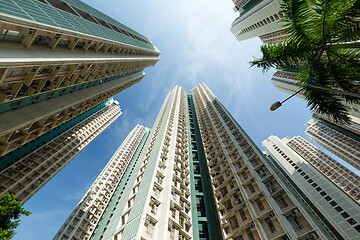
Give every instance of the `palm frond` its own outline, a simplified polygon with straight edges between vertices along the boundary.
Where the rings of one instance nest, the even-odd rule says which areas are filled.
[[[307,100],[307,105],[312,111],[327,115],[334,119],[336,121],[347,123],[351,120],[348,115],[346,106],[342,102],[340,98],[334,94],[330,92],[312,88],[307,86],[304,91],[304,94]]]
[[[299,65],[300,64],[307,61],[308,58],[310,57],[309,54],[314,54],[314,50],[320,50],[320,47],[315,47],[315,48],[310,45],[305,41],[297,41],[291,38],[283,43],[267,45],[261,45],[261,51],[263,55],[261,59],[256,59],[250,62],[251,67],[256,66],[263,69],[263,71],[267,71],[272,67],[279,67]]]
[[[349,1],[339,1],[340,3],[347,2],[351,2],[341,7],[336,14],[334,14],[337,18],[333,25],[332,34],[332,38],[330,42],[334,43],[337,42],[347,42],[358,41],[360,38],[360,0],[353,0]]]
[[[286,28],[286,32],[290,33],[290,35],[301,39],[305,39],[311,42],[314,40],[309,35],[307,31],[309,28],[310,21],[308,20],[310,16],[311,10],[307,1],[305,0],[285,0],[281,2],[281,10],[280,12],[282,17],[280,22],[282,22]]]

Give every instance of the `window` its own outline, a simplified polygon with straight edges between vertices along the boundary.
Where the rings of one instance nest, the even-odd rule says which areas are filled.
[[[304,228],[303,226],[298,220],[296,216],[290,216],[287,218],[291,225],[295,231],[298,231]]]
[[[247,229],[246,232],[248,236],[249,240],[255,240],[255,238],[251,230],[249,229]]]
[[[280,207],[282,209],[287,207],[288,205],[288,204],[282,196],[280,196],[275,199]]]
[[[242,168],[242,164],[239,162],[235,163],[237,164],[237,166],[239,169]]]
[[[176,209],[174,207],[172,210],[171,208],[172,216],[174,219],[176,216]]]
[[[265,208],[261,200],[259,198],[258,200],[257,198],[256,203],[260,211],[263,211]]]
[[[150,220],[147,226],[146,234],[150,236],[151,238],[153,235],[154,231],[155,223],[154,223]]]
[[[261,177],[265,177],[266,176],[266,172],[262,169],[261,168],[258,172],[259,176]]]
[[[266,219],[265,217],[265,220],[270,231],[272,233],[276,232],[276,230],[275,226],[272,221],[268,216]]]
[[[248,187],[251,193],[254,193],[255,191],[255,189],[252,184],[249,184]]]
[[[347,220],[349,224],[354,225],[357,223],[353,218],[351,218]]]
[[[175,230],[174,226],[173,228],[172,226],[170,229],[170,240],[174,240]]]
[[[248,177],[245,171],[241,173],[243,174],[242,175],[245,180],[248,178]]]
[[[247,218],[245,212],[242,210],[239,211],[242,221],[245,221]]]
[[[234,217],[229,218],[230,227],[234,230],[236,230],[239,226],[236,216],[232,216]]]
[[[339,206],[335,208],[337,212],[340,212],[344,210]]]
[[[157,206],[154,202],[152,205],[151,203],[151,213],[155,215],[156,215],[157,211]]]

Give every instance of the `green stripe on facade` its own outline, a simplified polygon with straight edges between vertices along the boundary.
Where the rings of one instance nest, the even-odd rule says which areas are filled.
[[[187,97],[188,103],[188,128],[189,150],[190,172],[191,200],[193,235],[194,240],[208,239],[211,240],[218,240],[223,239],[220,228],[218,215],[217,213],[215,199],[213,195],[212,186],[205,155],[195,110],[192,95],[188,93]],[[204,206],[205,214],[200,210],[199,212],[198,210],[197,204]],[[199,184],[200,182],[201,186],[195,187]],[[201,202],[198,201],[202,198]]]
[[[50,99],[70,93],[78,91],[83,89],[101,84],[110,81],[136,73],[143,71],[145,69],[137,69],[137,70],[115,75],[97,79],[95,80],[69,87],[59,89],[49,92],[40,93],[30,97],[27,97],[4,103],[5,104],[0,104],[0,114],[21,108],[26,106],[44,101]]]
[[[142,139],[121,179],[102,217],[102,220],[98,223],[97,228],[94,232],[91,238],[93,240],[100,240],[102,236],[104,240],[112,235],[115,231],[120,218],[127,203],[128,199],[131,194],[132,190],[131,188],[136,180],[137,174],[141,166],[141,162],[138,162],[141,153],[148,137],[150,133],[150,130],[147,130]],[[109,219],[110,221],[108,225]],[[124,187],[129,186],[126,188]]]

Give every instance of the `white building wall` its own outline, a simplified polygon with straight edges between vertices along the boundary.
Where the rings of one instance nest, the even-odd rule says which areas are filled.
[[[282,24],[278,21],[280,18],[280,0],[265,0],[260,3],[239,17],[234,21],[230,30],[239,41],[248,39],[262,35],[277,31],[283,29]]]
[[[262,142],[262,143],[267,152],[280,164],[283,169],[321,212],[339,233],[346,239],[355,239],[359,236],[360,228],[360,209],[358,204],[351,199],[302,158],[286,145],[286,140],[282,141],[277,136],[271,136],[266,140]]]

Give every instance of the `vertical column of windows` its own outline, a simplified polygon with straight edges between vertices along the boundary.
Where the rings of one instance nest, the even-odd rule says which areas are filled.
[[[275,179],[270,171],[248,141],[246,135],[243,135],[231,118],[211,92],[207,88],[200,85],[193,91],[194,95],[196,110],[199,116],[200,127],[208,160],[209,169],[212,174],[215,194],[221,216],[221,222],[226,236],[237,238],[247,237],[272,239],[280,237],[284,239],[289,239],[282,224],[289,224],[273,206],[269,198],[274,198],[282,197],[279,201],[284,203],[283,208],[295,205],[287,196],[280,183]],[[308,223],[305,218],[301,218],[302,223]],[[311,227],[307,224],[307,230],[311,232]],[[297,236],[301,236],[303,232],[296,232]],[[289,208],[287,208],[285,214],[289,214]],[[267,193],[262,192],[266,189]]]
[[[186,100],[185,90],[181,88],[179,94],[179,100],[176,135],[175,142],[175,152],[173,169],[172,174],[170,206],[169,227],[168,225],[169,237],[173,237],[173,239],[187,239],[191,238],[192,234],[190,194],[189,165],[188,140],[187,131]]]
[[[108,204],[128,165],[136,149],[145,133],[145,128],[138,125],[127,137],[109,162],[102,171],[88,191],[85,196],[72,213],[54,239],[72,238],[73,237],[83,239],[89,238],[93,232]]]

